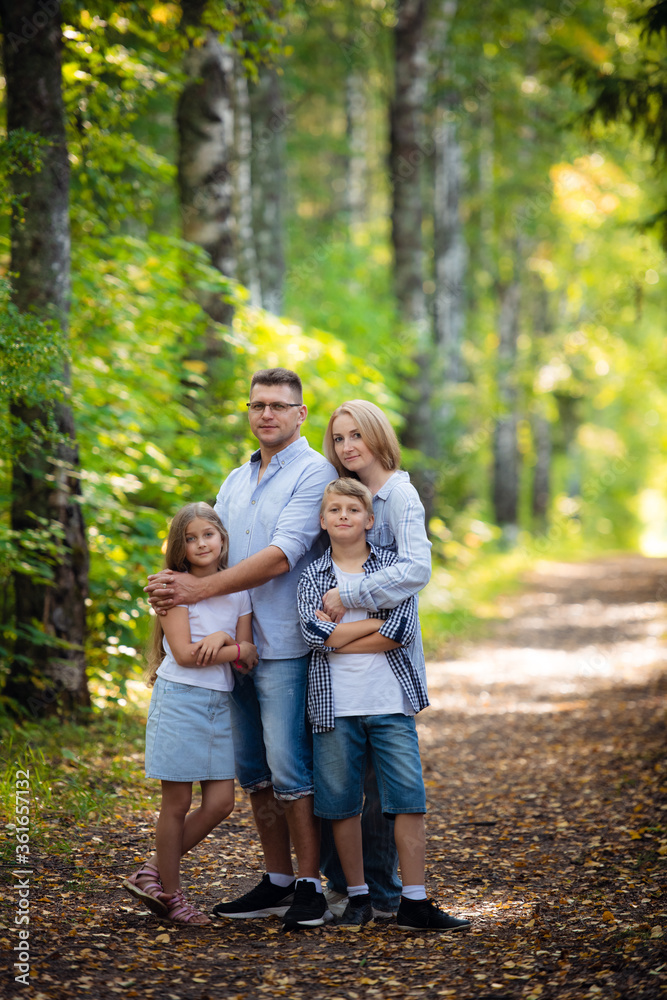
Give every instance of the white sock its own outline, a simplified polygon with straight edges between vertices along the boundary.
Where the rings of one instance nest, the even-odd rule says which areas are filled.
[[[270,882],[274,885],[285,888],[289,886],[294,882],[294,875],[285,875],[287,874],[269,872]]]
[[[299,877],[297,880],[297,884],[300,882],[310,882],[314,884],[318,893],[322,893],[322,887],[320,878],[308,877]]]
[[[402,893],[403,898],[417,901],[420,900],[424,900],[427,898],[424,884],[420,885],[403,885],[401,895]]]
[[[347,893],[348,897],[352,897],[361,895],[365,895],[369,893],[369,889],[367,884],[363,883],[362,885],[352,886],[347,886]]]

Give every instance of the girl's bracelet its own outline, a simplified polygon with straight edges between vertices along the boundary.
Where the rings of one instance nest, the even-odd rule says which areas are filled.
[[[240,645],[237,641],[235,644],[237,647],[237,656],[236,660],[231,664],[237,669],[241,669],[240,652]]]

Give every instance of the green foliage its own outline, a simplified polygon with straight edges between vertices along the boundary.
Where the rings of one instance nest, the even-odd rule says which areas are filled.
[[[15,404],[48,412],[55,402],[62,400],[64,388],[59,378],[68,360],[66,347],[61,330],[56,324],[29,313],[21,313],[11,301],[11,286],[7,278],[0,275],[0,433],[6,445],[8,457],[46,447],[57,433],[54,423],[34,424],[28,425],[10,413],[10,408]],[[0,468],[6,465],[0,459]]]
[[[0,646],[0,653],[6,668],[7,658],[18,632],[13,622],[10,581],[13,574],[26,575],[37,582],[49,583],[53,578],[52,568],[61,557],[63,526],[33,514],[34,527],[19,531],[11,529],[8,520],[12,467],[20,454],[24,462],[29,455],[51,451],[60,437],[53,414],[53,406],[63,399],[63,386],[59,376],[67,362],[67,354],[61,331],[56,325],[31,314],[20,313],[11,301],[9,280],[0,276],[0,435],[4,445],[0,461],[0,620],[3,624],[3,636]],[[11,408],[20,404],[22,414],[32,411],[41,413],[43,420],[26,423]],[[23,634],[34,634],[40,643],[44,635],[28,623],[24,623]]]
[[[48,143],[45,139],[32,133],[25,129],[20,128],[13,131],[0,142],[0,176],[9,179],[15,175],[29,175],[39,172],[41,168],[41,152]],[[20,217],[23,198],[20,194],[14,194],[10,182],[5,186],[0,186],[0,215],[8,211],[14,211]]]

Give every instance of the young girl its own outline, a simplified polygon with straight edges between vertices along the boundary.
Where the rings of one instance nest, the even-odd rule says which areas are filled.
[[[426,533],[424,508],[407,472],[400,470],[400,447],[395,433],[387,417],[379,407],[369,401],[356,399],[342,403],[332,414],[324,437],[324,452],[340,476],[359,479],[372,493],[374,523],[366,535],[369,543],[396,551],[398,558],[394,564],[325,593],[323,609],[337,623],[347,608],[363,608],[370,612],[385,608],[391,609],[424,588],[431,575],[430,543]],[[365,877],[370,885],[376,919],[389,919],[398,906],[401,886],[396,876],[397,860],[392,827],[382,815],[376,781],[368,767],[363,821]],[[323,869],[333,887],[327,896],[329,908],[339,915],[346,904],[345,881],[335,855],[328,825],[323,823]],[[426,687],[426,675],[420,628],[407,653]]]
[[[154,684],[146,728],[146,775],[161,780],[162,800],[156,831],[156,852],[122,885],[157,915],[175,922],[199,925],[208,924],[210,918],[187,902],[180,888],[180,857],[205,838],[234,808],[234,761],[228,696],[234,684],[233,668],[247,673],[257,662],[257,652],[252,640],[250,596],[247,592],[215,597],[191,605],[174,607],[164,616],[156,617],[149,657],[149,683]],[[175,515],[169,530],[165,567],[202,578],[227,567],[228,535],[213,508],[202,502],[188,504]],[[193,781],[201,783],[201,805],[190,813]]]

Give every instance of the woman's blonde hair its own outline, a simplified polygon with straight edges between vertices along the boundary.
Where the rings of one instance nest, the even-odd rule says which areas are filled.
[[[384,469],[393,471],[399,468],[401,457],[400,448],[396,434],[384,412],[372,402],[356,399],[342,403],[332,414],[324,436],[324,451],[327,458],[334,466],[340,476],[358,478],[357,474],[346,470],[336,454],[333,438],[333,421],[340,415],[348,415],[354,420],[364,442],[370,450],[379,460]]]
[[[195,502],[186,505],[178,511],[170,523],[165,556],[165,568],[180,572],[188,572],[190,568],[186,555],[186,534],[188,525],[197,518],[209,521],[221,536],[222,544],[217,570],[226,569],[228,554],[228,535],[218,515],[207,502]],[[147,650],[147,669],[145,675],[146,683],[152,687],[157,676],[157,670],[165,654],[163,642],[164,633],[160,616],[156,614],[152,633]]]

